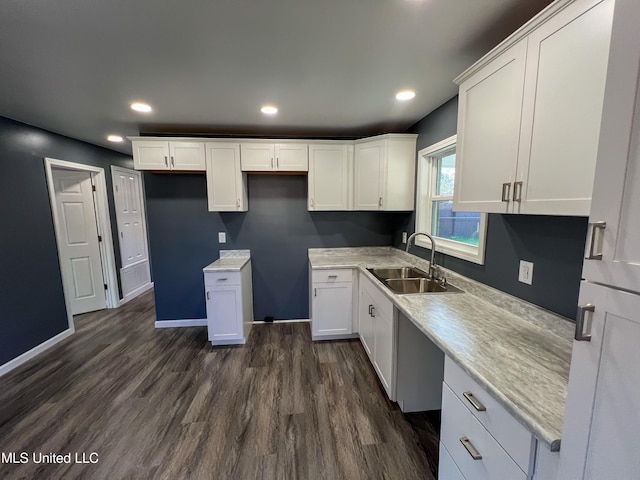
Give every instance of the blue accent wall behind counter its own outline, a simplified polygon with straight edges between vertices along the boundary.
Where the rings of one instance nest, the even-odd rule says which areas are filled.
[[[308,302],[309,298],[307,249],[319,247],[382,246],[391,245],[394,232],[406,214],[379,212],[308,212],[307,207],[307,176],[293,175],[248,175],[249,211],[226,213],[208,212],[205,175],[145,173],[145,183],[150,244],[158,320],[206,318],[202,268],[218,258],[220,249],[250,249],[252,259],[254,308],[255,319],[273,316],[276,320],[309,318]],[[218,232],[227,232],[227,244],[218,244]]]
[[[68,328],[67,316],[52,215],[45,172],[44,158],[48,157],[105,168],[116,259],[117,271],[121,265],[111,183],[110,164],[132,168],[132,159],[125,155],[0,117],[0,165],[2,169],[0,176],[0,223],[2,230],[0,237],[0,365],[4,364],[60,333]]]

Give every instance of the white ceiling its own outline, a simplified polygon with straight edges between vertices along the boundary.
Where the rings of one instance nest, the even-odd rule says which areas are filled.
[[[130,154],[129,141],[119,146],[105,141],[106,134],[136,135],[140,133],[297,135],[320,136],[358,136],[403,130],[456,94],[452,79],[550,2],[546,0],[56,0],[0,0],[0,115]],[[155,110],[145,116],[131,111],[128,104],[137,100],[149,102]],[[394,99],[395,92],[408,87],[417,91],[416,99],[402,104]],[[276,104],[281,112],[270,119],[258,111],[264,103]]]

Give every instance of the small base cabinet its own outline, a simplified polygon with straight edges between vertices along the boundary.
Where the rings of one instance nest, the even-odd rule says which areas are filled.
[[[310,304],[312,335],[313,340],[348,338],[352,337],[353,274],[352,269],[341,269],[337,270],[311,270],[311,300]]]
[[[247,340],[253,321],[253,309],[251,271],[251,265],[249,261],[239,272],[204,272],[208,331],[208,337],[213,345],[245,344]]]
[[[361,273],[359,281],[359,324],[358,331],[363,345],[390,400],[395,401],[396,387],[396,333],[397,315],[392,303],[365,275]]]

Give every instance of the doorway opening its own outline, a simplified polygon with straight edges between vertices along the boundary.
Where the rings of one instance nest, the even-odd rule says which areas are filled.
[[[119,297],[105,177],[105,173],[103,168],[80,164],[45,157],[45,167],[53,217],[69,325],[70,330],[75,331],[73,315],[108,308],[116,308],[119,304]]]

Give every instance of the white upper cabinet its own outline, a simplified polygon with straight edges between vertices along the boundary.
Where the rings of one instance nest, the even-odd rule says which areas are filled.
[[[457,173],[454,208],[459,211],[564,215],[589,215],[609,53],[614,0],[576,0],[572,2],[556,2],[456,80],[460,85],[458,134],[458,160],[460,167]]]
[[[353,145],[334,143],[330,144],[309,144],[308,204],[308,211],[336,211],[352,209],[352,179]]]
[[[209,142],[206,145],[206,165],[208,204],[208,211],[248,211],[247,185],[246,174],[241,171],[240,160],[240,144]]]
[[[205,151],[204,142],[196,141],[163,140],[156,138],[136,137],[131,139],[132,143],[134,163],[134,169],[141,170],[205,171]]]
[[[416,163],[416,134],[389,134],[356,141],[354,160],[355,165],[354,178],[354,210],[377,210],[394,211],[413,210],[414,206],[415,173]]]
[[[241,163],[243,171],[300,171],[304,172],[308,171],[308,145],[296,143],[282,143],[278,144],[274,143],[252,142],[252,143],[241,143]]]

